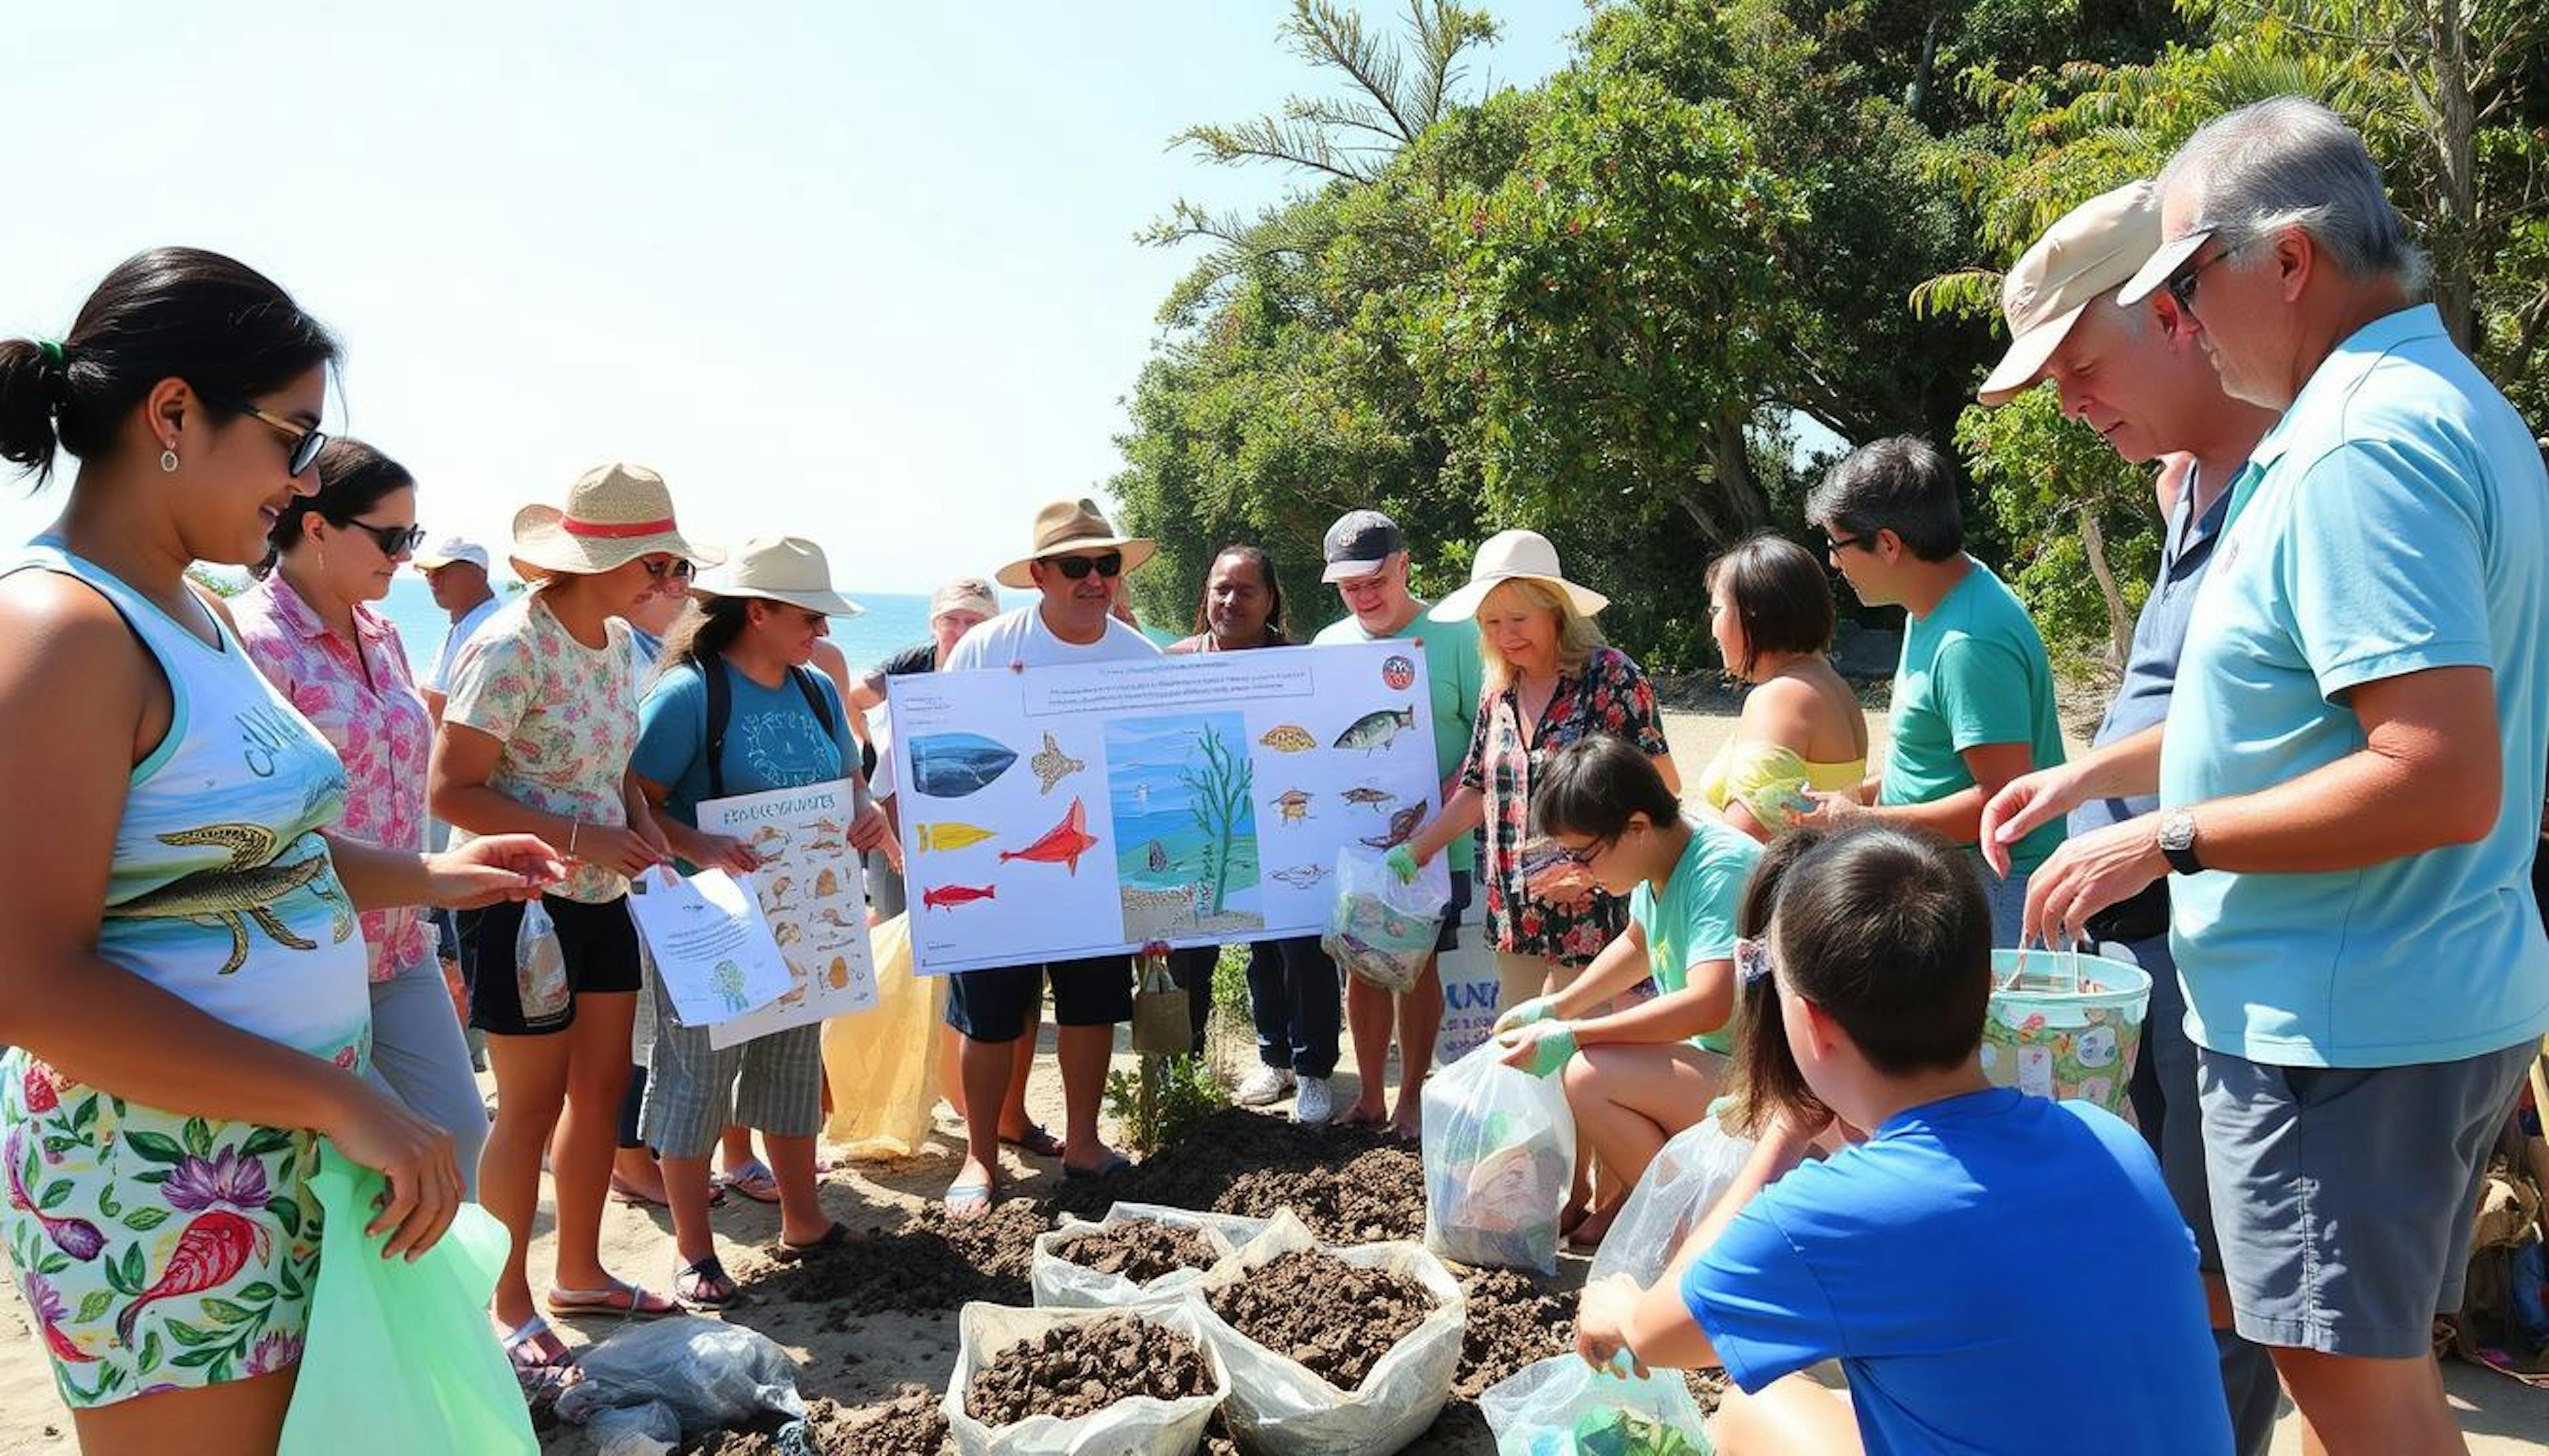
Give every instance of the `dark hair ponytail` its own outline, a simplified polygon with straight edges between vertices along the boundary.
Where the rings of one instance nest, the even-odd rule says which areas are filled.
[[[59,450],[86,461],[111,454],[124,419],[163,380],[180,377],[205,396],[241,401],[262,397],[337,357],[336,340],[270,280],[227,256],[199,249],[170,247],[141,253],[123,262],[96,287],[59,344],[23,339],[0,340],[0,457],[33,473],[40,483],[51,474]]]
[[[1736,1011],[1736,1055],[1730,1085],[1735,1105],[1728,1122],[1740,1136],[1755,1138],[1765,1136],[1782,1111],[1794,1112],[1804,1121],[1819,1121],[1830,1114],[1806,1084],[1788,1046],[1775,983],[1767,973],[1747,980],[1739,956]],[[1746,941],[1767,942],[1781,887],[1792,867],[1822,844],[1826,832],[1807,827],[1790,831],[1771,841],[1747,880],[1738,909],[1737,932]]]
[[[251,571],[260,579],[270,574],[284,553],[300,542],[306,532],[307,519],[313,514],[341,527],[370,511],[387,496],[416,484],[410,471],[377,449],[359,440],[339,436],[329,438],[314,463],[321,487],[309,497],[295,497],[268,532],[268,556]]]
[[[692,666],[704,672],[740,638],[749,623],[749,597],[729,595],[713,596],[692,595],[680,615],[667,630],[652,676],[659,677],[679,666]]]

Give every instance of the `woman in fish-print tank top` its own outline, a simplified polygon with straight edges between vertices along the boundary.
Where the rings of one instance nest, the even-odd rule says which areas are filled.
[[[241,1449],[270,1449],[279,1436],[319,1270],[317,1209],[307,1190],[319,1137],[387,1177],[392,1200],[376,1225],[390,1254],[430,1247],[458,1206],[450,1138],[363,1079],[369,1017],[359,911],[397,904],[476,905],[527,894],[560,869],[539,841],[518,837],[435,858],[333,840],[347,779],[324,739],[260,678],[221,613],[186,583],[188,564],[243,565],[263,557],[267,524],[308,489],[332,338],[270,282],[233,260],[192,249],[154,249],[125,262],[98,286],[63,340],[0,340],[0,457],[45,476],[64,452],[81,462],[62,516],[0,576],[0,710],[12,747],[0,760],[0,797],[31,832],[0,836],[0,914],[14,953],[0,959],[0,1240],[88,1454],[195,1449],[215,1429]]]

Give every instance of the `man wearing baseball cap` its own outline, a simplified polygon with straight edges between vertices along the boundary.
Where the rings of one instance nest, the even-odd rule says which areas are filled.
[[[2164,539],[2158,574],[2138,617],[2123,679],[2094,741],[2097,748],[2143,734],[2155,745],[2166,716],[2196,595],[2228,514],[2228,486],[2276,416],[2225,395],[2190,319],[2164,292],[2125,306],[2113,294],[2159,246],[2158,203],[2148,182],[2135,182],[2091,199],[2066,215],[2023,255],[2004,281],[2004,306],[2012,346],[1980,388],[1981,403],[1997,409],[2044,382],[2057,389],[2062,412],[2094,430],[2128,462],[2162,461]],[[2194,1046],[2184,1032],[2184,1001],[2169,944],[2165,880],[2088,923],[2093,939],[2122,945],[2153,978],[2144,1042],[2129,1083],[2138,1127],[2159,1158],[2174,1201],[2196,1236],[2203,1270],[2218,1288],[2221,1269],[2206,1174]],[[2242,1456],[2262,1456],[2270,1444],[2280,1391],[2265,1350],[2226,1327],[2215,1330],[2236,1448]],[[2156,796],[2139,794],[2089,797],[2068,815],[2073,837],[2154,812]],[[2066,772],[2051,769],[2005,786],[1985,815],[1984,854],[2004,870],[2007,849],[1991,841],[1992,813]]]
[[[477,628],[495,613],[501,603],[489,581],[490,555],[485,547],[457,534],[444,536],[411,558],[417,570],[425,577],[437,606],[444,610],[452,623],[420,689],[434,721],[439,723],[453,667],[461,651]]]
[[[1444,801],[1451,797],[1473,735],[1483,679],[1475,628],[1429,623],[1425,615],[1429,603],[1410,594],[1408,550],[1399,525],[1380,511],[1361,508],[1338,518],[1325,535],[1323,580],[1335,586],[1350,615],[1316,633],[1314,645],[1408,639],[1424,648],[1418,657],[1431,685],[1435,742]],[[1411,1141],[1420,1129],[1423,1084],[1445,1009],[1439,972],[1430,960],[1418,983],[1397,998],[1395,1016],[1401,1055],[1400,1087],[1394,1116],[1384,1103],[1385,1064],[1392,1027],[1392,993],[1349,976],[1347,988],[1348,1024],[1352,1028],[1360,1089],[1358,1099],[1340,1120],[1349,1127],[1388,1124]],[[1471,897],[1475,835],[1463,835],[1448,850],[1453,895],[1438,941],[1437,955],[1457,949],[1461,922]],[[1272,1103],[1284,1093],[1282,1074],[1262,1070],[1238,1091],[1242,1104]]]

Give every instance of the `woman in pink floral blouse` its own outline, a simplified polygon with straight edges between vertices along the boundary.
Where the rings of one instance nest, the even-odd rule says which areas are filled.
[[[430,747],[430,725],[395,625],[367,604],[381,599],[419,540],[416,485],[408,470],[361,441],[336,437],[317,457],[320,491],[294,500],[269,530],[270,555],[255,585],[233,603],[238,634],[255,668],[329,740],[345,767],[350,788],[337,833],[354,841],[414,853],[426,849],[425,779]],[[423,910],[406,906],[362,914],[372,1012],[372,1074],[413,1110],[451,1134],[466,1196],[475,1198],[477,1160],[489,1124]]]

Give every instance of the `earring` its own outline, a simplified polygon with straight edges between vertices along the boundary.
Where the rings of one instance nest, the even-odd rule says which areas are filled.
[[[164,448],[158,462],[160,470],[165,474],[174,474],[180,469],[180,462],[172,443]]]

